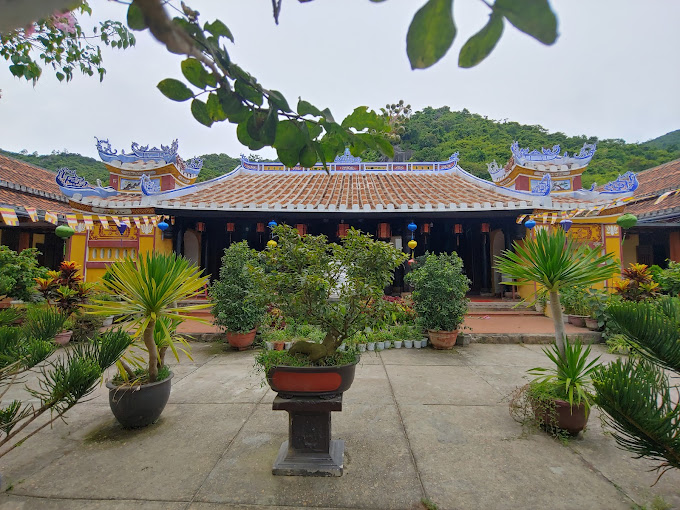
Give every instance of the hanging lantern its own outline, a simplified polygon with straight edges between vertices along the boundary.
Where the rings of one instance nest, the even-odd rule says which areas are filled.
[[[203,222],[197,222],[195,227],[196,231],[200,232],[204,232],[205,230],[205,223]]]
[[[345,238],[350,227],[350,225],[342,223],[340,223],[339,225],[338,223],[337,236],[339,238]]]
[[[567,232],[568,232],[572,225],[572,220],[566,218],[560,221],[560,225],[566,233]]]
[[[485,233],[489,233],[490,231],[490,224],[488,223],[482,223],[481,226],[481,232]]]
[[[256,228],[257,233],[264,233],[265,231],[265,224],[262,222],[258,222]]]
[[[65,225],[56,226],[55,233],[59,238],[63,239],[67,239],[74,235],[75,231],[72,227]]]
[[[410,240],[408,243],[408,247],[412,250],[414,250],[417,246],[417,242],[414,240]]]
[[[408,224],[407,227],[409,231],[413,232],[417,229],[417,225],[414,223],[412,222]]]
[[[300,236],[305,236],[307,233],[307,225],[305,224],[296,224],[296,228]]]
[[[429,234],[430,234],[431,224],[429,223],[424,223],[421,227],[421,233],[426,235]]]
[[[267,247],[271,249],[276,248],[277,244],[278,243],[274,240],[272,239],[267,242]]]
[[[463,232],[463,225],[461,224],[455,224],[454,227],[454,233],[457,234],[462,234]]]
[[[226,225],[226,231],[230,233],[236,232],[235,231],[235,223],[231,222],[228,222]]]
[[[525,227],[529,229],[533,229],[536,225],[536,221],[532,219],[530,219],[525,222]]]
[[[277,226],[278,225],[277,222],[276,222],[272,220],[272,221],[269,222],[268,225],[269,228],[273,228]]]
[[[122,236],[128,228],[128,226],[125,222],[121,222],[117,227],[118,230],[121,235]]]
[[[163,219],[162,221],[157,224],[157,226],[162,232],[166,231],[169,227],[169,224]]]
[[[379,223],[378,226],[378,238],[383,239],[389,239],[391,236],[391,231],[390,224],[388,223]]]
[[[616,222],[621,228],[626,229],[631,228],[637,224],[637,218],[634,214],[626,213],[618,218]]]

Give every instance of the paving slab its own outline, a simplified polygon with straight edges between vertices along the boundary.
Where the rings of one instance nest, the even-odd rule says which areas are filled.
[[[132,508],[143,508],[146,510],[184,510],[188,507],[186,502],[179,502],[136,500],[122,499],[124,500],[113,500],[81,499],[77,500],[69,499],[47,498],[23,497],[10,494],[0,495],[0,510],[62,510],[66,509],[71,510],[128,510]]]
[[[380,353],[381,361],[386,365],[404,365],[435,366],[439,365],[448,366],[461,366],[466,364],[466,358],[461,354],[460,349],[456,348],[449,350],[437,350],[432,348],[410,349],[391,349]]]
[[[353,404],[344,406],[342,413],[333,413],[333,438],[345,439],[345,471],[342,477],[326,478],[287,476],[272,476],[271,469],[281,443],[287,438],[287,427],[283,428],[275,414],[283,415],[287,424],[287,413],[274,411],[268,406],[261,405],[251,419],[253,426],[239,435],[208,477],[196,497],[196,501],[235,505],[250,503],[264,506],[307,507],[398,509],[408,508],[422,498],[421,488],[404,433],[394,406]]]
[[[243,364],[205,364],[174,385],[171,395],[171,402],[178,403],[190,403],[194,404],[207,403],[215,404],[242,403],[258,403],[269,388],[261,385],[262,377],[256,373],[250,366]]]

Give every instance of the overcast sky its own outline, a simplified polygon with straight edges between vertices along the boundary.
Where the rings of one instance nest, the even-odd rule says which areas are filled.
[[[552,131],[640,142],[680,128],[679,60],[680,38],[680,3],[676,0],[551,0],[559,20],[560,37],[553,47],[544,46],[506,23],[504,35],[491,56],[471,71],[456,67],[460,46],[487,21],[488,9],[479,0],[456,0],[455,17],[459,31],[452,50],[437,64],[428,70],[411,71],[405,50],[405,38],[411,18],[425,0],[392,0],[376,3],[365,0],[318,0],[302,4],[294,0],[284,0],[279,27],[272,20],[270,0],[186,1],[201,14],[202,22],[220,18],[232,29],[236,44],[229,46],[232,59],[254,75],[266,87],[281,90],[293,105],[299,96],[322,108],[329,106],[337,121],[361,104],[376,109],[402,98],[417,110],[427,106],[464,109],[499,120],[506,119],[527,124],[539,124]],[[179,56],[170,54],[147,34],[137,34],[138,45],[126,51],[103,49],[107,73],[103,83],[77,74],[71,83],[59,83],[47,68],[37,86],[12,77],[4,61],[0,61],[0,149],[46,153],[58,148],[96,157],[94,136],[109,138],[114,148],[129,150],[130,142],[157,145],[179,138],[181,156],[188,157],[205,153],[250,154],[236,139],[235,126],[225,122],[206,128],[192,119],[188,104],[166,100],[154,86],[165,77],[181,77]],[[125,18],[126,7],[101,0],[90,0],[94,17],[81,19],[83,27],[91,27],[96,20]],[[260,151],[263,156],[273,156],[272,149]]]

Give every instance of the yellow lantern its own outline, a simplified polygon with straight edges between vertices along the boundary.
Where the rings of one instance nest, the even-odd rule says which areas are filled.
[[[267,243],[267,247],[272,249],[276,247],[277,246],[277,242],[274,240],[269,240]]]
[[[410,240],[408,243],[408,247],[412,250],[414,250],[417,246],[417,242],[414,240]]]

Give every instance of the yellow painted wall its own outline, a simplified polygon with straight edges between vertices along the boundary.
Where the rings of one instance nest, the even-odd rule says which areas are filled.
[[[68,240],[67,255],[67,259],[76,262],[86,278],[86,281],[92,281],[87,276],[85,269],[85,260],[87,236],[87,232],[82,233],[76,233]]]

